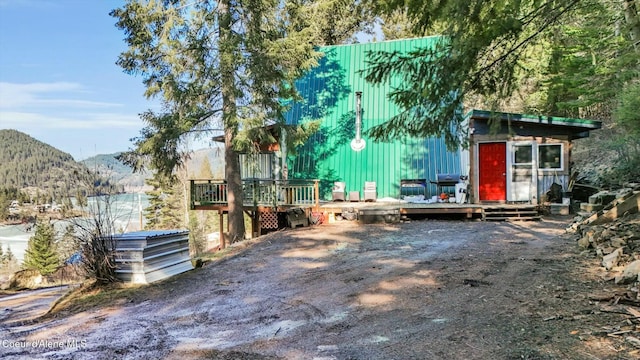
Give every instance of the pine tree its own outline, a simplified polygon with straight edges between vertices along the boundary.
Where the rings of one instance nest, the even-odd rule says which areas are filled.
[[[12,251],[11,250],[10,246],[8,244],[6,252],[4,255],[4,260],[5,258],[6,262],[10,262],[16,259]]]
[[[320,54],[313,49],[323,32],[316,25],[325,19],[324,14],[336,20],[338,16],[333,5],[347,6],[353,3],[346,1],[317,1],[334,13],[319,14],[315,2],[298,0],[204,1],[177,0],[173,1],[154,1],[128,0],[123,7],[112,11],[111,15],[117,18],[117,27],[124,30],[128,50],[121,54],[118,63],[128,73],[142,75],[148,97],[161,96],[166,109],[164,113],[147,112],[141,116],[147,126],[141,132],[141,136],[134,140],[134,149],[117,157],[137,170],[147,165],[169,178],[173,177],[175,169],[183,163],[185,149],[180,145],[191,136],[209,136],[219,129],[223,129],[225,152],[225,173],[229,195],[229,234],[232,242],[242,240],[245,234],[242,185],[238,152],[256,150],[256,143],[274,141],[264,125],[274,125],[294,137],[301,131],[297,126],[287,126],[284,121],[287,104],[299,98],[294,83],[307,70],[316,65]],[[332,34],[329,41],[344,39],[346,34]],[[326,30],[337,28],[327,23]]]
[[[175,229],[184,228],[182,217],[183,211],[181,200],[182,193],[180,184],[172,183],[162,179],[162,174],[156,173],[153,178],[146,181],[147,184],[152,186],[152,189],[146,192],[148,196],[149,205],[144,210],[144,214],[146,221],[145,229]]]
[[[200,252],[206,250],[206,234],[211,231],[218,231],[219,221],[217,217],[213,212],[201,210],[195,211],[189,211],[189,222],[190,240],[195,251]],[[205,156],[200,166],[199,172],[196,177],[199,179],[210,179],[214,178],[211,168],[209,157]]]
[[[36,225],[36,232],[29,240],[27,249],[25,253],[25,258],[23,264],[24,268],[38,270],[43,275],[47,275],[53,273],[59,265],[59,260],[58,255],[54,247],[54,226],[48,221],[40,220]]]
[[[197,217],[191,216],[189,219],[189,239],[190,249],[192,253],[197,255],[201,253],[205,250],[206,244],[206,238],[202,228],[199,223]]]
[[[474,98],[483,98],[490,107],[497,107],[499,100],[507,98],[521,85],[520,74],[524,68],[522,62],[528,55],[533,46],[538,45],[552,27],[572,17],[583,2],[579,0],[537,1],[472,0],[468,1],[446,0],[434,2],[418,0],[386,0],[379,3],[380,8],[390,14],[399,9],[406,9],[409,19],[415,24],[414,33],[442,34],[441,39],[434,40],[433,46],[416,50],[406,54],[394,52],[373,54],[366,70],[366,80],[375,84],[393,82],[403,83],[389,96],[400,108],[401,112],[386,123],[369,130],[369,135],[377,139],[386,139],[407,135],[424,137],[441,135],[452,149],[467,139],[464,115],[465,101]]]
[[[9,213],[9,206],[11,201],[8,197],[5,191],[0,191],[0,221],[4,220],[8,217]]]

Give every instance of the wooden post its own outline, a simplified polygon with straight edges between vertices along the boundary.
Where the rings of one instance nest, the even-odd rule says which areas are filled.
[[[252,237],[256,237],[260,236],[260,232],[259,211],[254,210],[251,217],[252,217]]]
[[[220,244],[220,248],[223,249],[226,247],[226,244],[224,236],[224,219],[223,212],[222,210],[218,210],[219,212],[219,228]]]
[[[314,180],[314,193],[315,207],[315,211],[318,212],[319,210],[319,180]]]
[[[195,201],[195,185],[194,187],[195,182],[194,180],[190,180],[190,203],[189,205],[192,210],[194,209]]]

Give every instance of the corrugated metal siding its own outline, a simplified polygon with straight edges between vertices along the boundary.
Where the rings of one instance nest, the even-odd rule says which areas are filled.
[[[368,51],[397,51],[405,53],[420,47],[433,46],[438,37],[429,37],[376,43],[333,46],[320,49],[326,54],[317,67],[297,83],[298,89],[307,102],[303,104],[295,104],[287,115],[288,123],[297,123],[316,118],[322,118],[321,130],[308,141],[291,160],[289,174],[293,178],[315,178],[321,180],[321,193],[325,199],[330,198],[331,187],[334,181],[345,181],[348,191],[362,191],[365,181],[376,181],[378,197],[398,197],[400,179],[420,178],[435,181],[437,173],[461,173],[460,152],[447,152],[444,140],[432,138],[426,139],[405,138],[386,143],[375,142],[363,135],[366,145],[364,150],[356,152],[351,149],[350,142],[355,136],[355,125],[356,91],[362,91],[362,132],[386,121],[398,113],[398,109],[386,96],[401,80],[396,78],[389,84],[374,86],[366,82],[360,71],[365,69]],[[429,194],[435,195],[436,186],[429,184],[428,188]]]

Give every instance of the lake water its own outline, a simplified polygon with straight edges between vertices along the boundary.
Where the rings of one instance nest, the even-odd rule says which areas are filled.
[[[144,220],[141,216],[141,210],[149,205],[147,194],[118,194],[120,195],[110,196],[106,202],[104,197],[94,197],[88,198],[88,209],[104,209],[108,206],[112,215],[106,218],[114,218],[114,227],[117,232],[125,232],[141,230],[144,225]],[[30,225],[21,224],[17,225],[0,226],[0,245],[5,254],[8,247],[19,262],[22,262],[29,238],[34,235],[36,229],[29,229]],[[63,220],[54,220],[54,227],[61,234],[70,222]]]

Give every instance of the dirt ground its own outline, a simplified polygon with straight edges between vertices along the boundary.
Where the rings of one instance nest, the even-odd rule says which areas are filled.
[[[574,240],[564,234],[569,218],[548,218],[535,222],[499,222],[420,220],[390,225],[365,225],[344,221],[337,223],[277,232],[240,244],[227,257],[207,263],[201,268],[141,289],[129,298],[116,300],[111,306],[64,314],[25,326],[0,325],[0,358],[8,359],[321,359],[639,359],[640,353],[625,338],[626,329],[639,319],[628,314],[626,306],[593,299],[616,290],[597,273],[596,258],[579,252]]]

